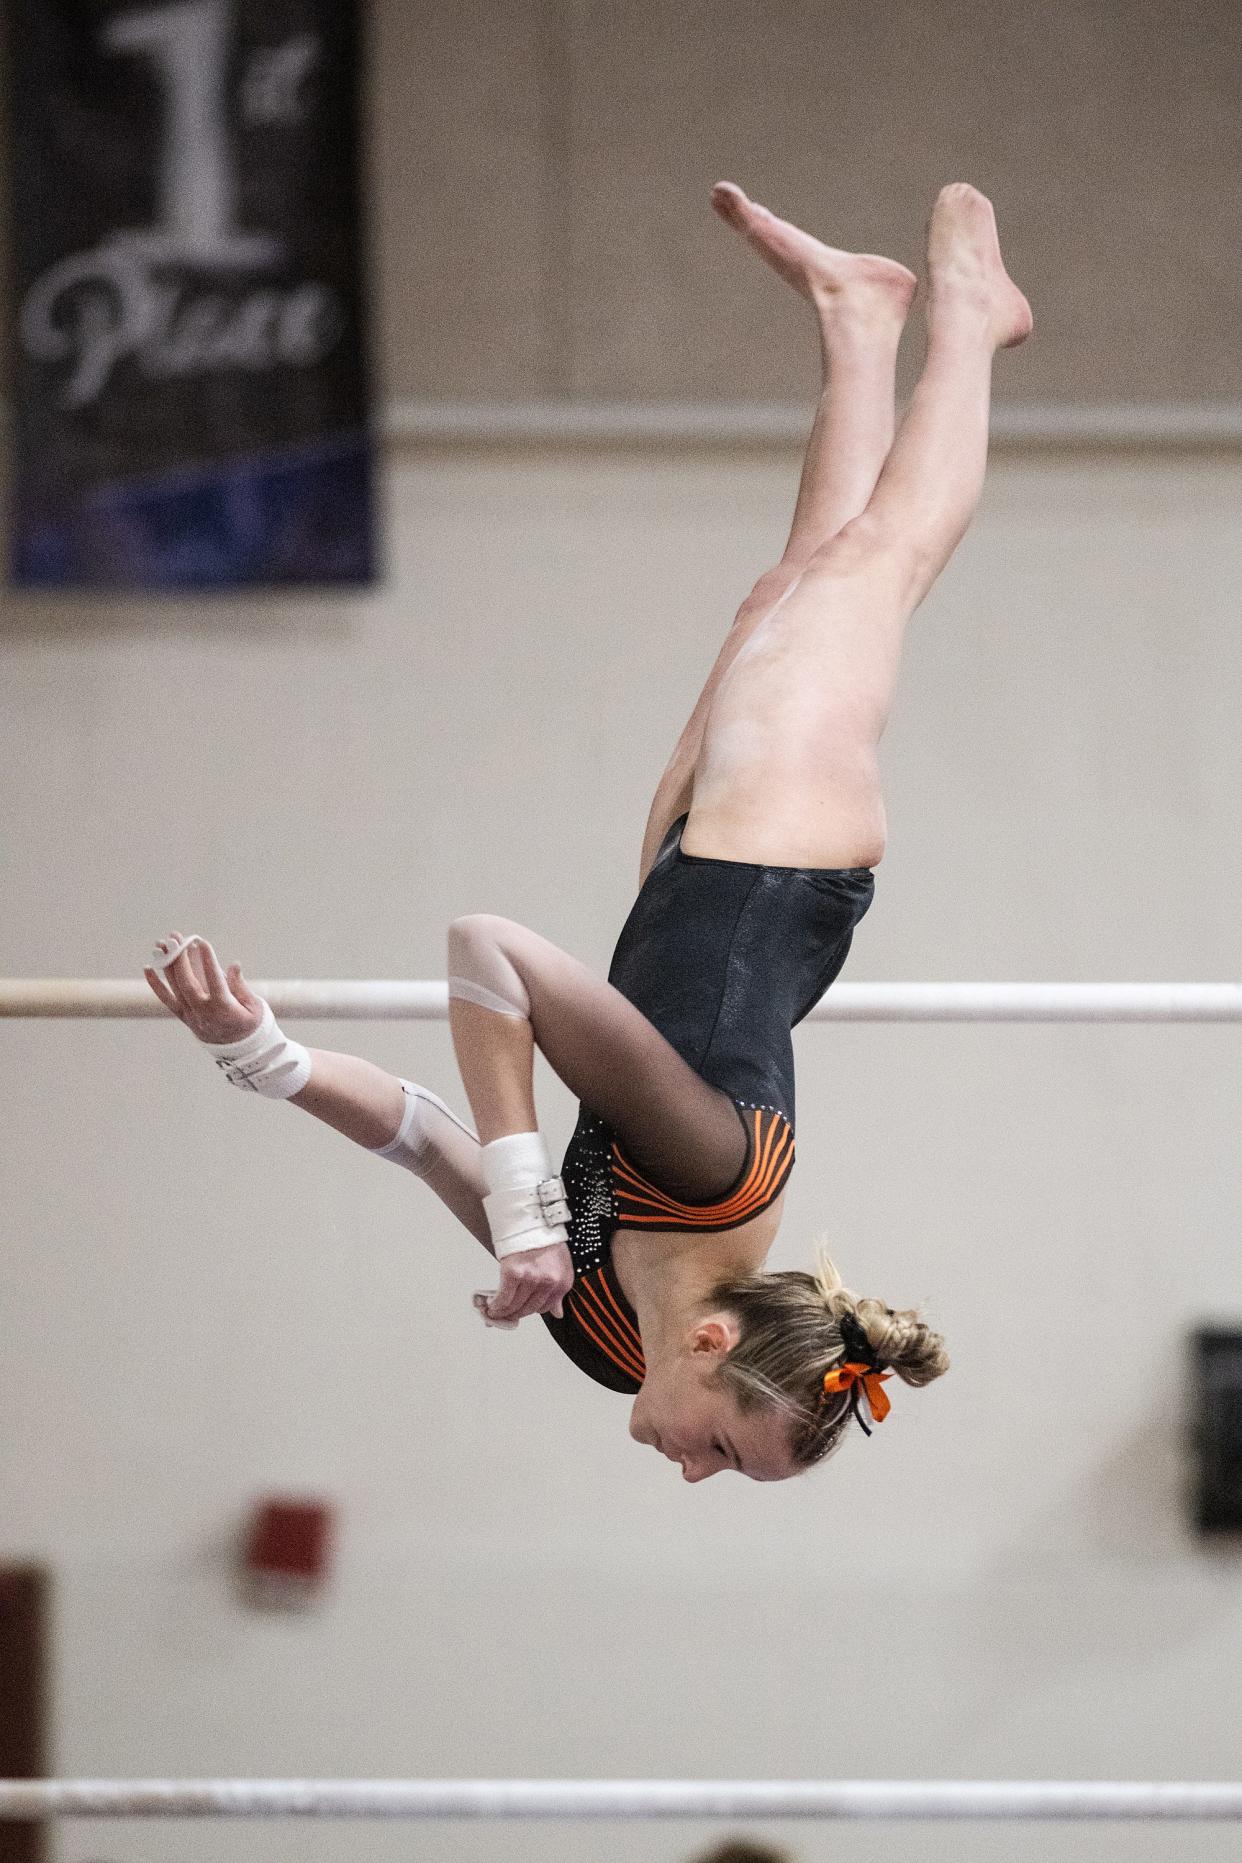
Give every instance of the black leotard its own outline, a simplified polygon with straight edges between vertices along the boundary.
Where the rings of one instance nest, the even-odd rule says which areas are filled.
[[[543,1316],[558,1345],[589,1375],[611,1389],[632,1393],[640,1388],[645,1370],[636,1316],[620,1288],[610,1257],[616,1228],[718,1231],[733,1228],[769,1207],[787,1180],[794,1158],[794,1066],[791,1032],[840,973],[857,924],[871,903],[874,882],[871,869],[800,869],[693,856],[681,851],[685,814],[672,825],[621,932],[609,970],[609,981],[638,1008],[703,1079],[732,1097],[747,1136],[746,1159],[734,1185],[710,1203],[689,1203],[660,1189],[627,1158],[610,1129],[583,1104],[561,1170],[571,1211],[569,1244],[577,1276],[560,1321]]]

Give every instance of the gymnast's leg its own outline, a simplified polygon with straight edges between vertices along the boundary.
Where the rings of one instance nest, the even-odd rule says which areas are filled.
[[[816,314],[821,353],[822,387],[808,444],[790,534],[779,565],[769,576],[785,588],[814,552],[866,506],[892,444],[895,425],[894,385],[897,348],[918,280],[907,268],[886,257],[847,253],[829,247],[745,197],[733,184],[721,183],[713,192],[713,204],[722,217],[739,231],[772,268],[810,302]]]
[[[865,509],[810,555],[790,592],[756,626],[718,684],[706,722],[684,843],[687,853],[783,865],[834,867],[873,866],[884,850],[884,819],[876,752],[892,697],[905,625],[960,541],[978,502],[986,464],[991,371],[995,350],[1022,342],[1031,329],[1030,306],[1004,270],[991,205],[974,187],[955,183],[940,192],[928,231],[927,361],[902,425]]]
[[[671,822],[688,809],[707,716],[720,681],[760,621],[790,589],[815,552],[866,507],[892,443],[895,423],[895,366],[900,337],[918,281],[905,267],[885,257],[847,253],[827,246],[753,202],[731,183],[719,183],[713,193],[714,209],[754,247],[775,272],[809,301],[816,315],[822,359],[822,387],[808,443],[791,530],[779,563],[762,575],[740,609],[658,787],[644,836],[642,870],[644,876]]]

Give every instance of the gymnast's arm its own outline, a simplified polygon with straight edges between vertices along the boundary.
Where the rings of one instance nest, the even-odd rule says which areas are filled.
[[[614,1131],[633,1162],[656,1176],[670,1193],[708,1200],[734,1180],[744,1161],[747,1141],[730,1098],[702,1079],[637,1008],[612,985],[546,939],[514,921],[485,913],[455,920],[448,933],[450,1024],[460,1071],[485,1151],[498,1140],[538,1131],[533,1086],[533,1056],[536,1045],[564,1084]]]
[[[391,1159],[424,1181],[473,1237],[492,1252],[489,1227],[483,1201],[485,1190],[479,1138],[434,1094],[353,1055],[310,1049],[311,1074],[306,1086],[290,1100],[376,1155]]]
[[[515,1321],[541,1311],[559,1314],[574,1277],[565,1228],[570,1213],[538,1125],[532,1085],[535,1044],[566,1086],[616,1133],[636,1164],[653,1172],[669,1190],[692,1196],[718,1195],[735,1180],[745,1160],[747,1141],[732,1100],[700,1078],[640,1010],[610,984],[546,939],[511,920],[478,913],[453,921],[448,938],[450,1027],[460,1070],[479,1132],[488,1218],[501,1271],[501,1288],[485,1309],[492,1322]]]
[[[423,1178],[477,1240],[489,1247],[478,1139],[436,1096],[355,1055],[285,1045],[299,1056],[300,1071],[284,1082],[287,1087],[306,1077],[295,1092],[278,1093],[367,1150],[393,1160]],[[241,1044],[260,1030],[267,1005],[250,990],[237,964],[223,972],[213,949],[205,940],[182,941],[175,934],[160,944],[165,956],[180,943],[181,949],[163,968],[148,967],[144,973],[156,997],[203,1042],[216,1049]],[[257,1065],[274,1074],[291,1063],[270,1048]]]

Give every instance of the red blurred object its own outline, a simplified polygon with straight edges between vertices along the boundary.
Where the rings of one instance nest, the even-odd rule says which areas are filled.
[[[246,1593],[252,1602],[276,1606],[307,1604],[322,1592],[329,1575],[335,1515],[332,1505],[324,1500],[268,1496],[255,1503],[245,1541],[242,1574]]]

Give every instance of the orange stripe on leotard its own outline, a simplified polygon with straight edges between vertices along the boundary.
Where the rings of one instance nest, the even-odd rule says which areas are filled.
[[[581,1299],[575,1300],[571,1298],[566,1304],[566,1311],[576,1327],[592,1342],[601,1353],[628,1376],[636,1377],[638,1373],[606,1335],[601,1334]]]
[[[645,1377],[645,1364],[641,1358],[636,1357],[617,1340],[616,1336],[605,1327],[599,1317],[598,1310],[581,1301],[575,1311],[575,1317],[583,1329],[616,1365],[641,1384]]]
[[[602,1268],[578,1284],[574,1291],[587,1303],[595,1322],[616,1346],[633,1359],[636,1365],[641,1362],[641,1343],[622,1315],[618,1315],[613,1302],[604,1303],[600,1289],[603,1272]]]
[[[686,1204],[657,1189],[626,1159],[615,1140],[612,1147],[614,1186],[619,1223],[625,1227],[660,1224],[665,1227],[728,1226],[740,1223],[768,1203],[793,1163],[793,1133],[783,1114],[770,1112],[765,1130],[763,1109],[754,1109],[748,1124],[753,1127],[754,1140],[751,1166],[742,1184],[729,1196],[713,1204]]]
[[[643,1351],[641,1337],[635,1325],[623,1311],[609,1283],[605,1269],[601,1266],[596,1277],[598,1284],[615,1314],[623,1336],[631,1344],[631,1348],[638,1359],[643,1361]]]
[[[728,1197],[709,1205],[685,1203],[661,1191],[642,1176],[614,1146],[620,1161],[617,1175],[648,1193],[634,1200],[699,1220],[726,1221],[753,1206],[757,1198],[764,1195],[793,1138],[781,1114],[772,1114],[767,1132],[761,1139],[762,1113],[756,1108],[754,1115],[754,1147],[751,1167],[743,1183]],[[621,1195],[634,1195],[622,1189]]]
[[[610,1327],[597,1295],[588,1281],[578,1282],[567,1303],[571,1317],[612,1363],[641,1383],[645,1375],[645,1366],[640,1355],[635,1355]]]

